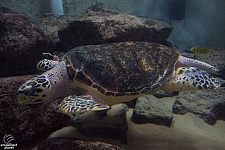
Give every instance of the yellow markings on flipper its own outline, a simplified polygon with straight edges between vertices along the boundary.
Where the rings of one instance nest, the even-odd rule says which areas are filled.
[[[63,101],[61,103],[59,107],[59,111],[64,114],[66,114],[70,116],[77,113],[82,113],[88,111],[97,111],[108,110],[110,107],[107,105],[99,103],[94,101],[91,95],[80,95],[82,96],[70,95],[72,96],[65,97]]]
[[[181,68],[177,68],[173,76],[163,85],[159,88],[161,89],[168,92],[176,91],[181,92],[181,91],[196,90],[202,90],[215,89],[219,87],[220,85],[219,81],[217,80],[212,76],[204,71],[198,69],[193,67],[179,67]]]
[[[196,90],[198,89],[197,86],[193,86],[191,82],[191,81],[188,80],[188,81],[185,80],[183,75],[181,75],[176,77],[175,77],[171,79],[170,79],[159,88],[159,89],[163,90],[167,92],[178,91],[178,92],[192,90]]]

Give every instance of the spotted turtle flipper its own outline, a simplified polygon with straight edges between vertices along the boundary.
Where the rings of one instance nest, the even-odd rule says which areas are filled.
[[[54,55],[53,55],[50,53],[42,53],[42,54],[45,59],[41,60],[37,63],[37,66],[36,66],[39,71],[47,71],[53,68],[57,65],[58,65],[58,64],[60,60],[58,56]]]
[[[95,98],[93,96],[89,95],[83,95],[79,96],[74,95],[64,98],[64,99],[61,103],[59,107],[59,111],[64,114],[66,114],[70,116],[77,113],[80,113],[88,111],[97,111],[108,110],[110,107],[107,105],[102,103],[96,102],[100,100],[95,100]]]
[[[44,60],[40,60],[37,64],[37,69],[40,71],[47,71],[53,68],[57,65],[58,65],[59,61],[52,60],[46,59],[42,59]]]
[[[218,80],[208,73],[207,72],[194,67],[181,67],[176,69],[175,73],[165,84],[160,87],[160,89],[167,91],[167,92],[178,91],[178,92],[192,90],[206,90],[215,89],[221,86]]]

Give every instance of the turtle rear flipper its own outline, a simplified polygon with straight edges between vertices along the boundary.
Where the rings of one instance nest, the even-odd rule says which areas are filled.
[[[64,114],[70,115],[78,113],[80,113],[88,111],[97,111],[108,110],[110,107],[108,105],[97,102],[94,99],[91,95],[84,95],[78,96],[72,95],[74,96],[69,96],[65,98],[64,99],[61,103],[59,107],[59,111]]]
[[[179,67],[181,68],[177,68],[175,74],[163,85],[159,88],[161,89],[168,92],[176,91],[181,92],[181,91],[196,90],[200,90],[215,89],[219,87],[220,87],[220,85],[219,81],[205,71],[199,69],[194,67]]]

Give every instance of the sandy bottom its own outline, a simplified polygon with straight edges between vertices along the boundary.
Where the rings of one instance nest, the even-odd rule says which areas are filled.
[[[79,134],[75,128],[71,127],[66,127],[51,134],[49,137],[73,137],[85,139],[93,141],[101,141],[111,143],[125,148],[129,150],[155,150],[153,149],[162,150],[202,150],[200,149],[209,150],[214,150],[212,149],[221,150],[225,150],[225,121],[219,121],[213,126],[206,124],[204,121],[190,113],[183,115],[174,115],[173,124],[171,128],[166,127],[161,125],[157,125],[146,123],[148,124],[135,124],[131,122],[130,118],[132,114],[132,109],[130,109],[127,114],[128,126],[128,132],[127,136],[128,140],[128,145],[123,145],[117,141],[109,139],[104,139],[97,137],[85,137]],[[171,110],[175,97],[172,98],[164,98],[160,100]],[[37,148],[32,148],[34,150]]]

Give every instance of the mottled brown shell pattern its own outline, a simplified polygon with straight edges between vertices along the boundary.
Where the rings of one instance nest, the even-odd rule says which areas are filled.
[[[66,63],[70,80],[77,81],[83,84],[91,87],[96,89],[100,92],[107,96],[121,96],[128,95],[126,96],[137,95],[142,94],[153,90],[157,88],[167,81],[167,80],[172,74],[174,70],[174,66],[179,56],[179,52],[177,51],[162,45],[154,43],[142,42],[124,42],[120,43],[116,43],[97,45],[93,45],[81,46],[73,49],[66,54],[63,59]]]

